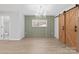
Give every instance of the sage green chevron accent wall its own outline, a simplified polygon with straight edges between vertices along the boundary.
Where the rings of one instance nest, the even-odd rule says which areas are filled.
[[[54,17],[52,16],[48,16],[44,17],[46,16],[41,17],[29,16],[25,16],[25,37],[54,37]],[[32,21],[34,18],[35,20],[40,19],[47,20],[47,27],[32,27]]]
[[[53,37],[54,37],[54,17],[52,16],[48,16],[50,21],[50,36]]]

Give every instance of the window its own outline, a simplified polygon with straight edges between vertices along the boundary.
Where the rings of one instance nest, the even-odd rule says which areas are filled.
[[[37,20],[32,20],[32,27],[47,27],[47,20],[39,20],[35,19]]]

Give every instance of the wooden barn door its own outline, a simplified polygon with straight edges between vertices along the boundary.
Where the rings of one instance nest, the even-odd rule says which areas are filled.
[[[65,36],[65,18],[64,14],[65,13],[59,15],[59,38],[62,43],[66,43]]]
[[[77,9],[79,8],[75,8],[73,9],[72,9],[66,12],[66,44],[71,47],[75,49],[76,49],[76,48],[77,44],[76,46],[77,41],[76,43],[77,35]]]
[[[79,6],[78,4],[78,9],[77,16],[78,14],[77,21],[77,27],[78,25],[77,30],[77,50],[79,53]]]

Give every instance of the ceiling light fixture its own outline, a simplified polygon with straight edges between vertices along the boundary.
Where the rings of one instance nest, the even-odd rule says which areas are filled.
[[[38,17],[45,16],[46,16],[46,11],[44,7],[46,6],[40,5],[38,10],[36,11],[35,16],[40,16]]]

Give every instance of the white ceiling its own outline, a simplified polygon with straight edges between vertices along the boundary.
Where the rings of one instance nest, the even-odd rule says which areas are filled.
[[[39,10],[40,6],[39,4],[0,4],[0,11],[17,11],[21,12],[26,15],[35,15],[35,13]],[[44,8],[44,11],[46,11],[46,15],[52,15],[56,16],[57,15],[64,10],[65,10],[75,5],[73,4],[41,4],[42,8]]]

